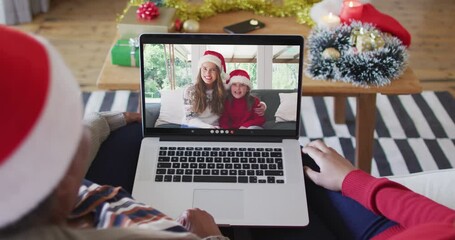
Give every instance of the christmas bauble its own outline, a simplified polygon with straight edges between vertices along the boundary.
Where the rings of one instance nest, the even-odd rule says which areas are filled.
[[[331,48],[327,48],[322,52],[322,56],[324,59],[328,59],[337,60],[339,57],[340,59],[341,54],[340,53],[337,49],[330,47]]]
[[[186,32],[194,33],[199,31],[199,26],[200,28],[199,22],[195,21],[197,20],[190,19],[188,20],[186,20],[183,24],[183,30]]]

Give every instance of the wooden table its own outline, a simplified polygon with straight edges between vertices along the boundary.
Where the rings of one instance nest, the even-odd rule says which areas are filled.
[[[376,94],[395,95],[420,93],[422,89],[419,82],[412,69],[408,68],[400,78],[394,81],[390,85],[382,87],[371,87],[369,88],[357,87],[347,83],[313,80],[307,77],[303,79],[302,95],[307,96],[335,96],[334,113],[336,123],[345,123],[346,97],[351,96],[356,98],[357,107],[356,112],[356,144],[355,163],[357,167],[367,172],[371,172],[371,164],[373,155],[374,131],[376,119]],[[254,15],[252,12],[236,12],[219,14],[213,17],[200,21],[200,33],[223,33],[222,27],[227,25],[251,18],[257,18],[266,24],[265,28],[250,33],[253,34],[298,34],[307,37],[310,30],[309,26],[297,24],[295,18],[274,18]],[[97,82],[98,89],[115,90],[131,90],[135,91],[139,90],[140,84],[140,73],[138,68],[123,67],[112,65],[109,52]]]

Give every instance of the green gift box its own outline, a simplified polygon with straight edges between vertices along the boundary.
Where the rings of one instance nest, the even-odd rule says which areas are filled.
[[[112,64],[117,65],[124,66],[139,67],[139,49],[137,39],[122,39],[118,40],[111,50],[111,60]]]

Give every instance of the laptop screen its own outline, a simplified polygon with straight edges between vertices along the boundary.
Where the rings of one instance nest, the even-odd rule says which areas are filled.
[[[142,34],[140,39],[141,85],[142,111],[144,136],[191,137],[211,139],[216,136],[225,139],[231,137],[253,137],[266,136],[280,138],[298,138],[300,118],[300,97],[302,81],[303,55],[303,36],[263,35],[218,35],[196,34]]]

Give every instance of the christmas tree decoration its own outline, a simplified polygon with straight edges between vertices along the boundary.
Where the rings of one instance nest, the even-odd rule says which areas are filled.
[[[183,22],[179,19],[177,19],[174,21],[175,31],[179,32],[181,31],[183,26]]]
[[[406,47],[397,37],[381,32],[371,24],[358,22],[353,21],[350,25],[343,24],[335,28],[316,27],[312,30],[308,39],[309,58],[305,73],[311,78],[319,80],[332,80],[345,82],[364,87],[373,86],[383,86],[398,78],[404,71],[407,65],[408,55]]]
[[[183,31],[186,32],[191,33],[195,33],[199,31],[200,26],[198,21],[191,19],[187,20],[183,23]]]
[[[336,49],[332,47],[328,48],[326,48],[322,53],[322,57],[325,59],[331,59],[335,60],[339,59],[341,55],[340,52]]]
[[[354,28],[351,33],[350,40],[351,45],[355,46],[357,50],[357,51],[361,52],[375,50],[380,48],[384,46],[385,44],[383,37],[382,37],[380,32],[377,30],[368,31],[361,27],[362,28]]]

